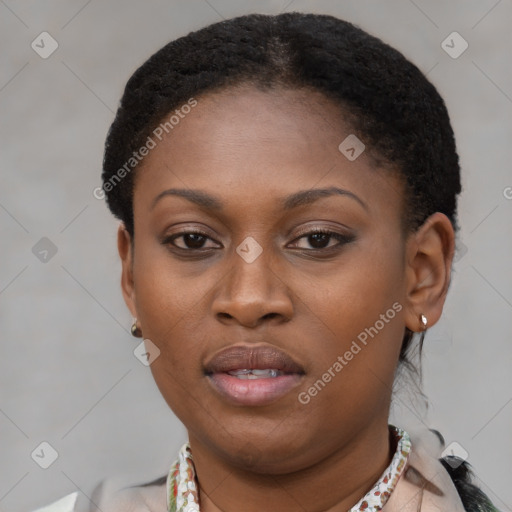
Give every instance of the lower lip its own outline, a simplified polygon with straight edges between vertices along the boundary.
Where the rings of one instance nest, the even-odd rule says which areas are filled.
[[[301,382],[301,375],[297,374],[287,374],[271,378],[245,379],[240,379],[227,373],[215,373],[208,375],[208,380],[219,393],[233,403],[240,405],[248,405],[252,406],[265,405],[273,402],[287,394]]]

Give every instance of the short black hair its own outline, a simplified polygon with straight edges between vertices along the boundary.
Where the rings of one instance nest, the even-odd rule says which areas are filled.
[[[134,230],[132,198],[137,162],[133,155],[144,145],[155,128],[174,110],[201,94],[246,84],[265,89],[281,86],[316,90],[342,107],[351,129],[364,143],[371,156],[400,176],[405,188],[403,226],[406,231],[415,230],[434,212],[444,212],[457,232],[457,196],[461,190],[459,160],[449,116],[443,99],[421,71],[398,51],[353,24],[330,15],[292,12],[276,15],[250,14],[212,24],[168,43],[139,67],[127,82],[119,107],[106,139],[102,178],[106,199],[111,212],[122,221],[133,239]],[[408,364],[406,353],[414,333],[406,328],[400,360]]]

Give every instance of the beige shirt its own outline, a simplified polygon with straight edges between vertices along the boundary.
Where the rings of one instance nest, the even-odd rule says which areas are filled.
[[[408,460],[404,470],[382,512],[465,512],[459,496],[450,476],[438,459],[438,451],[424,433],[415,435],[410,433],[412,444]],[[89,498],[80,493],[74,493],[48,506],[33,512],[167,512],[167,495],[166,484],[141,487],[124,488],[114,479],[108,479],[100,483]]]

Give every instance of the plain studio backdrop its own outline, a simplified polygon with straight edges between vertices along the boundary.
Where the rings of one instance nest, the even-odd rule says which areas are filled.
[[[0,71],[1,145],[0,230],[1,234],[0,303],[1,368],[0,427],[1,458],[0,511],[25,512],[77,490],[87,493],[102,478],[122,475],[134,485],[165,475],[187,433],[165,404],[148,369],[132,353],[140,341],[130,336],[131,317],[119,291],[120,269],[116,246],[116,221],[93,192],[100,183],[104,139],[127,79],[140,64],[168,41],[223,18],[255,12],[275,14],[291,10],[332,14],[354,23],[400,50],[426,74],[445,99],[453,124],[461,160],[463,191],[458,205],[461,229],[452,283],[442,320],[426,334],[424,357],[424,389],[431,402],[425,423],[441,431],[454,453],[465,454],[475,469],[478,482],[502,511],[512,510],[512,274],[511,270],[512,238],[512,105],[511,40],[512,2],[508,0],[437,1],[415,0],[292,1],[176,0],[127,1],[117,0],[30,1],[0,0]],[[407,399],[396,398],[395,412],[408,413]]]

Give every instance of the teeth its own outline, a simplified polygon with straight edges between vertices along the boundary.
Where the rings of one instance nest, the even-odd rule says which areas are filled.
[[[283,374],[283,372],[279,370],[275,369],[241,369],[227,372],[227,373],[240,379],[248,379],[269,378],[273,378]]]
[[[244,375],[251,373],[251,370],[249,369],[239,369],[241,370],[237,370],[229,371],[228,373],[235,376]]]
[[[274,369],[253,369],[252,372],[255,375],[266,375],[277,376],[277,374],[278,370]]]

